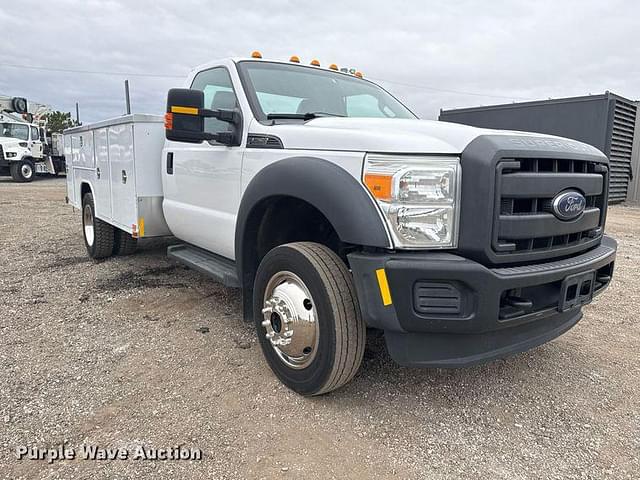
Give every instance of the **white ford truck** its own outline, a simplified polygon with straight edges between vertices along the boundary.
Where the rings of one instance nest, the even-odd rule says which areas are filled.
[[[262,60],[257,53],[252,58],[219,60],[193,70],[182,89],[169,90],[166,116],[132,115],[65,131],[65,153],[69,166],[68,201],[82,212],[84,238],[89,255],[95,259],[134,252],[137,238],[172,234],[183,243],[169,248],[168,255],[242,292],[244,318],[254,323],[267,364],[285,385],[303,395],[323,394],[342,386],[354,376],[362,360],[367,328],[383,330],[390,357],[404,366],[463,367],[521,352],[560,336],[581,320],[581,307],[606,288],[612,276],[617,244],[604,233],[607,205],[609,160],[594,147],[568,139],[528,133],[486,130],[449,123],[419,120],[408,108],[378,85],[333,66],[303,65],[294,57],[288,62]]]

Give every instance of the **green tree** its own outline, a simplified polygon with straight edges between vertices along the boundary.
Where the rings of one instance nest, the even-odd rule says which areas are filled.
[[[62,132],[64,129],[73,127],[77,125],[76,121],[71,117],[71,113],[67,112],[54,111],[45,115],[45,117],[47,120],[47,129],[53,132]]]

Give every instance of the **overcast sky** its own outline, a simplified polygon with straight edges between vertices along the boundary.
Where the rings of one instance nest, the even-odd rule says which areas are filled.
[[[330,63],[357,68],[395,94],[423,118],[437,118],[440,108],[496,104],[521,100],[603,93],[606,89],[632,99],[640,99],[640,2],[629,0],[434,1],[397,2],[385,1],[219,1],[176,0],[96,1],[22,1],[1,3],[2,39],[0,43],[0,94],[22,96],[64,111],[73,111],[76,100],[80,102],[81,120],[89,122],[124,114],[123,80],[130,78],[133,112],[163,113],[167,89],[182,85],[183,77],[194,66],[224,56],[248,56],[252,50],[260,50],[265,58],[284,59],[296,53],[305,63],[316,57],[325,65]],[[22,68],[17,65],[50,68],[118,73],[113,75],[60,72]],[[137,76],[133,74],[162,75],[166,77]]]

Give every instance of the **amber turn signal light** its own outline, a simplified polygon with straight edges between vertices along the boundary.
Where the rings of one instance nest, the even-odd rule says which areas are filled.
[[[164,125],[166,130],[172,130],[173,128],[173,113],[171,113],[169,112],[165,114],[164,121]]]
[[[366,174],[364,180],[365,184],[374,197],[379,200],[387,201],[391,200],[392,190],[392,176],[376,174]]]

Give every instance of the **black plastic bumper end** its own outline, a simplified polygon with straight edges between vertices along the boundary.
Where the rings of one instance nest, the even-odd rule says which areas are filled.
[[[477,334],[405,333],[386,331],[385,336],[388,351],[393,360],[402,366],[441,368],[459,368],[472,366],[526,351],[543,344],[561,335],[573,327],[582,317],[581,309],[574,309],[549,319],[542,324],[538,323],[528,324],[518,327]]]

